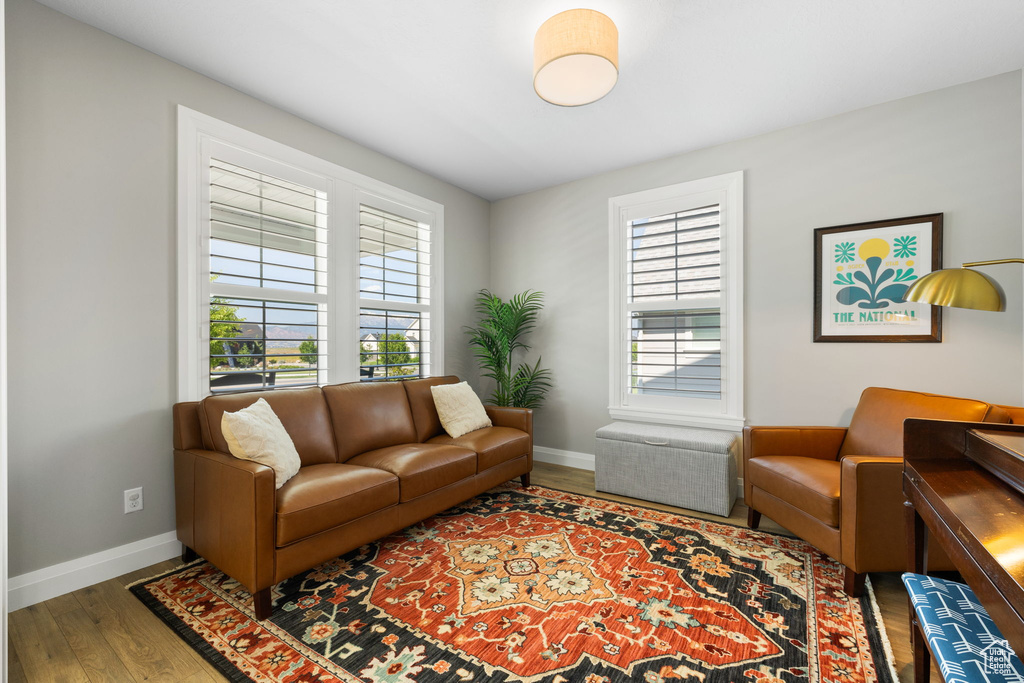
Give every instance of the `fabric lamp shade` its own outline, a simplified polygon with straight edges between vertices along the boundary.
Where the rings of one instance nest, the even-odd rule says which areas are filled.
[[[1004,299],[1001,289],[997,283],[987,276],[969,268],[953,268],[935,271],[917,280],[909,287],[904,296],[904,300],[943,306],[992,311],[1004,311]]]
[[[545,21],[536,33],[534,47],[534,89],[542,99],[559,106],[578,106],[588,104],[604,97],[615,85],[618,75],[618,32],[614,23],[605,14],[589,9],[573,9],[558,14]]]

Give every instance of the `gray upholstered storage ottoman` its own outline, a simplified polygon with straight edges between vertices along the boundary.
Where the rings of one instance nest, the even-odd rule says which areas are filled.
[[[718,431],[650,424],[616,422],[597,430],[595,485],[598,490],[724,516],[729,516],[736,498],[737,476],[737,454],[741,441],[740,436]]]

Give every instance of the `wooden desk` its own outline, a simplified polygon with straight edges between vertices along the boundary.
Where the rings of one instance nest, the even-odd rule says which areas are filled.
[[[943,547],[966,582],[973,590],[1018,656],[1024,653],[1024,484],[1024,425],[1010,425],[907,419],[904,428],[904,493],[907,499],[908,566],[916,573],[925,574],[927,567],[927,544],[930,536]],[[927,681],[929,666],[927,646],[915,624],[912,628],[914,651],[915,681]]]

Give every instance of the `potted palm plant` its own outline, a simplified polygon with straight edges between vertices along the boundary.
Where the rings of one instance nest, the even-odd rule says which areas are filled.
[[[484,371],[483,376],[493,379],[497,385],[488,402],[498,406],[537,408],[543,403],[545,395],[552,385],[550,370],[540,368],[540,357],[533,366],[522,362],[514,367],[514,356],[517,351],[524,352],[530,348],[522,339],[536,326],[537,318],[542,308],[543,293],[529,290],[515,295],[507,302],[486,290],[479,291],[475,308],[482,318],[475,327],[466,327],[471,346]]]

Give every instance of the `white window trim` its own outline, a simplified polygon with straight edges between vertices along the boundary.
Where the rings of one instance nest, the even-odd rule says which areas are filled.
[[[430,326],[430,375],[444,375],[444,209],[443,205],[180,105],[178,109],[177,210],[178,236],[178,401],[198,400],[209,394],[208,339],[209,282],[200,277],[210,261],[206,241],[202,239],[209,229],[204,202],[204,147],[212,142],[260,156],[300,173],[310,173],[325,179],[331,210],[328,217],[329,243],[329,289],[332,300],[328,321],[328,383],[359,381],[359,202],[379,198],[393,208],[402,207],[431,225],[430,305]],[[393,302],[377,301],[375,308],[389,308]]]
[[[744,425],[743,406],[743,171],[716,176],[610,198],[609,203],[610,313],[610,393],[609,412],[612,419],[690,426],[739,432]],[[722,284],[721,306],[722,348],[722,401],[707,401],[708,410],[695,407],[695,400],[668,398],[663,405],[630,405],[627,390],[627,350],[631,341],[625,315],[626,308],[627,274],[624,231],[628,220],[674,212],[712,203],[719,203],[721,212]],[[660,310],[666,308],[664,301],[651,306]]]

